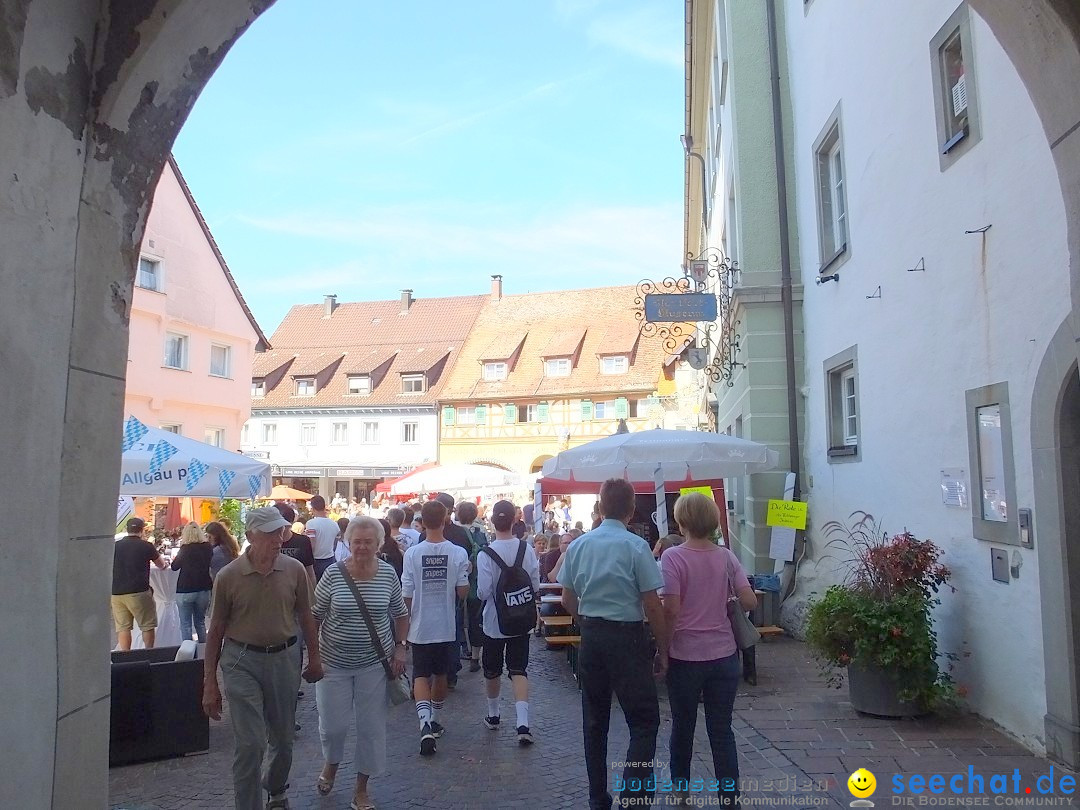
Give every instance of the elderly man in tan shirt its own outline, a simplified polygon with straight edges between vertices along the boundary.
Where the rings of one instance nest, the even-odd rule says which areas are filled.
[[[308,650],[308,664],[302,676],[312,684],[323,677],[317,630],[311,611],[312,593],[304,565],[279,551],[290,526],[277,509],[266,507],[249,511],[246,523],[247,551],[218,572],[213,589],[212,613],[205,654],[203,705],[208,716],[216,720],[221,718],[222,700],[216,673],[220,661],[235,739],[233,771],[236,810],[263,810],[262,789],[269,794],[265,810],[287,810],[289,805],[285,793],[292,760],[296,698],[300,680],[300,659],[295,650],[298,619]],[[261,766],[269,748],[269,761],[264,781]]]

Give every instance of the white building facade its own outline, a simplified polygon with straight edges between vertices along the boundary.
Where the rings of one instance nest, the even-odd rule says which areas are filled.
[[[864,510],[878,517],[890,534],[908,530],[941,546],[954,577],[936,614],[941,650],[962,655],[952,676],[966,690],[969,707],[999,723],[1030,747],[1076,764],[1075,662],[1056,670],[1051,660],[1069,655],[1051,638],[1064,623],[1041,590],[1063,591],[1069,574],[1038,550],[1040,543],[1063,544],[1067,524],[1075,525],[1076,499],[1052,497],[1060,485],[1038,461],[1042,451],[1064,463],[1065,493],[1076,493],[1075,438],[1078,403],[1073,338],[1063,339],[1071,309],[1065,209],[1051,151],[1027,91],[1001,45],[976,11],[954,0],[911,0],[900,15],[889,4],[784,0],[791,109],[805,337],[804,492],[809,499],[808,558],[799,569],[799,589],[785,607],[785,622],[798,627],[808,601],[838,577],[834,562],[821,561],[821,524]],[[1072,717],[1060,717],[1048,703],[1048,694],[1071,691]],[[1058,422],[1040,431],[1038,409],[1055,414]],[[1047,397],[1038,387],[1048,368],[1056,386]]]
[[[253,409],[252,416],[242,431],[243,452],[263,458],[271,463],[274,476],[302,488],[317,479],[316,491],[328,499],[339,493],[346,497],[369,498],[372,484],[388,477],[396,477],[419,465],[435,461],[438,450],[438,421],[434,407],[407,408]]]

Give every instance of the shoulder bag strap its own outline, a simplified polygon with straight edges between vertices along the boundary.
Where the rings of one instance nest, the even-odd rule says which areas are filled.
[[[480,550],[486,553],[490,558],[494,560],[502,571],[506,572],[510,570],[510,568],[496,551],[489,545]]]
[[[392,672],[380,637],[377,632],[373,621],[357,585],[349,573],[344,562],[338,562],[336,566],[350,589],[365,622],[371,638],[378,652],[379,657],[388,678],[392,678]]]

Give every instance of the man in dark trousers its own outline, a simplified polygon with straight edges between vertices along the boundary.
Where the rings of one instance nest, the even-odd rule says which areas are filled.
[[[608,479],[600,489],[600,509],[605,518],[598,527],[571,544],[564,555],[558,582],[563,585],[562,603],[577,619],[581,636],[579,675],[582,687],[583,734],[591,810],[607,810],[613,805],[609,781],[608,738],[612,693],[618,698],[631,734],[622,777],[616,779],[621,806],[644,806],[652,800],[654,791],[651,784],[659,723],[659,710],[655,678],[663,678],[667,668],[668,632],[658,591],[664,582],[648,544],[625,528],[635,513],[634,487],[624,479]],[[658,650],[654,653],[643,620],[647,616]]]

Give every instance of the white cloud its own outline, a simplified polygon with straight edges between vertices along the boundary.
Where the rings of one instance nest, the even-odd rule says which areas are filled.
[[[557,0],[555,7],[556,16],[568,24],[577,25],[585,24],[584,30],[591,41],[619,50],[645,60],[682,69],[684,62],[683,22],[680,14],[672,12],[672,4],[650,3],[632,6],[621,0]]]
[[[588,35],[592,40],[610,46],[646,60],[682,69],[684,62],[684,49],[681,20],[660,12],[660,8],[650,5],[636,9],[600,15],[589,24]]]
[[[538,215],[496,207],[463,208],[460,204],[441,206],[403,206],[365,210],[349,216],[303,213],[269,217],[245,217],[244,222],[258,229],[308,238],[323,246],[334,242],[359,257],[346,265],[313,274],[297,274],[304,290],[361,283],[393,290],[404,277],[412,286],[445,289],[449,278],[462,294],[476,288],[476,279],[495,272],[507,276],[508,291],[560,289],[635,283],[643,277],[658,278],[678,272],[682,251],[682,222],[680,206],[605,206],[572,208]],[[282,289],[297,289],[291,281],[280,281]]]

